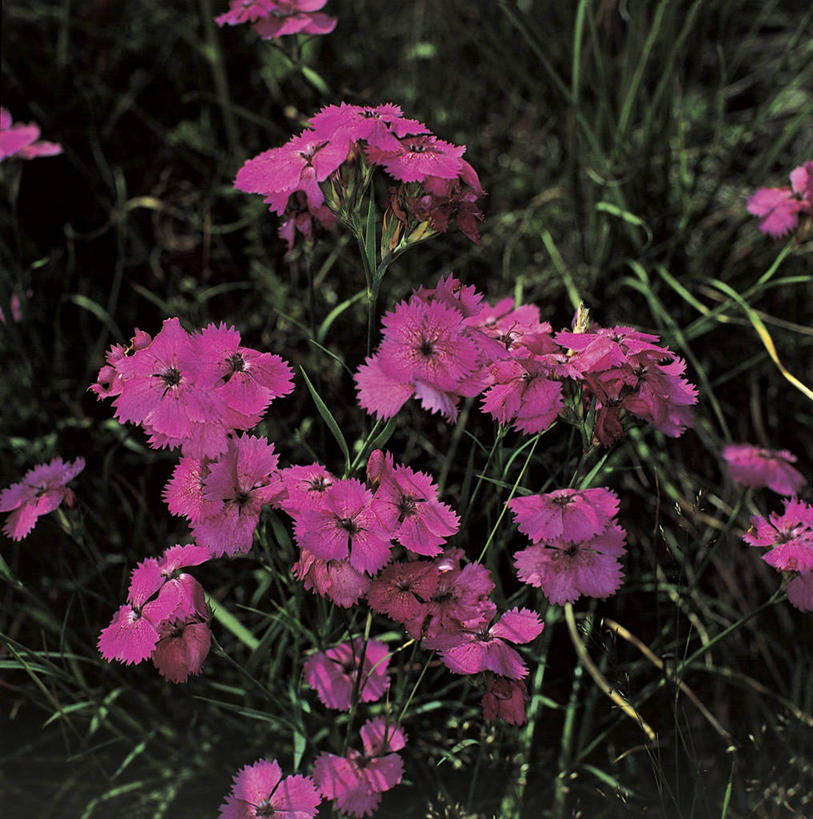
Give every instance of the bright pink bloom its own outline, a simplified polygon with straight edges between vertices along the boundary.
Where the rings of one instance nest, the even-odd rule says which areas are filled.
[[[574,601],[581,595],[598,598],[608,597],[616,592],[622,583],[622,570],[618,559],[625,551],[624,547],[625,531],[615,523],[611,523],[604,532],[582,542],[573,543],[563,542],[547,545],[537,544],[516,553],[514,559],[520,580],[535,587],[541,587],[551,603],[560,605]]]
[[[798,459],[786,449],[780,451],[760,448],[750,444],[731,444],[724,447],[722,454],[727,463],[729,477],[734,481],[753,488],[758,488],[766,486],[781,495],[797,495],[806,482],[804,476],[791,465]]]
[[[226,424],[232,429],[249,429],[258,423],[270,403],[276,398],[289,394],[293,389],[293,373],[290,367],[280,356],[256,351],[241,345],[240,333],[234,328],[221,325],[210,324],[193,338],[199,359],[198,383],[204,389],[214,389],[227,409]]]
[[[400,106],[390,103],[377,106],[364,106],[352,105],[342,102],[339,106],[329,105],[323,108],[309,120],[316,134],[331,139],[336,132],[341,131],[353,142],[364,141],[370,146],[383,151],[397,151],[400,147],[399,138],[407,135],[428,134],[428,130],[424,124],[416,120],[404,118]]]
[[[440,303],[461,313],[468,324],[472,318],[488,308],[483,306],[483,294],[479,293],[473,285],[465,285],[459,280],[450,274],[445,277],[441,277],[435,287],[430,289],[420,286],[415,292],[415,298],[428,304],[433,302]]]
[[[238,436],[229,440],[229,449],[217,462],[210,464],[208,476],[204,480],[204,499],[216,505],[216,512],[192,523],[193,535],[200,545],[209,547],[215,557],[225,554],[247,553],[250,549],[263,505],[276,503],[285,490],[277,469],[278,459],[273,446],[264,437]]]
[[[39,465],[27,471],[21,482],[14,484],[0,492],[0,512],[10,512],[3,528],[4,534],[14,540],[21,540],[29,534],[40,516],[52,512],[64,501],[68,506],[72,506],[75,500],[73,492],[65,485],[85,468],[85,460],[80,457],[72,462],[63,462],[61,458],[55,458],[47,464]]]
[[[303,548],[299,559],[294,565],[292,570],[295,577],[304,582],[305,590],[312,590],[344,608],[348,608],[356,604],[370,587],[370,578],[362,571],[355,570],[348,557],[342,560],[324,560],[316,557]]]
[[[196,619],[178,620],[173,623],[165,620],[159,627],[160,639],[156,645],[151,656],[152,661],[161,676],[171,682],[178,683],[186,682],[190,675],[199,675],[210,648],[211,631],[207,622],[202,622]]]
[[[236,177],[235,186],[238,190],[250,193],[259,193],[272,198],[272,209],[281,215],[291,194],[300,189],[306,196],[311,211],[319,208],[324,203],[324,196],[318,183],[328,178],[346,159],[350,144],[348,138],[340,131],[331,141],[318,137],[311,131],[306,130],[297,136],[291,138],[286,145],[268,150],[245,162]]]
[[[395,150],[383,149],[376,147],[368,147],[367,157],[371,163],[381,165],[396,179],[403,182],[422,182],[428,177],[438,177],[442,179],[456,179],[462,171],[462,156],[465,151],[465,146],[457,146],[439,139],[431,134],[404,137]]]
[[[813,205],[813,160],[809,160],[796,168],[790,173],[791,188],[801,199],[811,205]]]
[[[167,583],[172,587],[163,594],[165,598],[173,594],[177,604],[171,616],[181,619],[187,619],[195,615],[203,616],[205,612],[205,598],[203,589],[195,578],[181,570],[186,567],[199,565],[211,559],[210,549],[194,544],[178,545],[168,548],[160,558],[148,558],[143,561],[133,570],[127,600],[135,607],[141,606]]]
[[[172,514],[185,517],[192,523],[215,515],[220,508],[219,501],[209,501],[204,496],[204,482],[208,478],[213,461],[207,458],[200,458],[184,455],[180,459],[163,491],[162,495],[169,509]]]
[[[307,550],[316,557],[325,560],[341,560],[349,556],[350,564],[358,571],[374,575],[389,561],[391,548],[387,534],[379,522],[372,508],[372,494],[356,479],[346,479],[335,482],[323,495],[320,504],[304,510],[295,518],[295,536],[300,547]]]
[[[389,467],[380,477],[373,503],[374,512],[391,537],[416,554],[431,556],[442,552],[441,544],[459,530],[459,519],[452,509],[439,501],[437,487],[429,476],[400,465],[392,467],[392,456],[387,454]]]
[[[310,465],[294,465],[281,470],[280,474],[287,493],[279,502],[279,507],[290,515],[294,515],[314,505],[318,505],[323,494],[337,480],[322,464],[314,463]]]
[[[747,199],[747,209],[750,214],[760,218],[760,231],[776,238],[787,234],[797,226],[799,212],[805,209],[803,202],[796,198],[790,188],[761,188]]]
[[[351,710],[352,697],[359,671],[359,661],[364,647],[364,661],[361,671],[362,675],[358,698],[363,702],[371,702],[379,700],[390,683],[387,671],[389,660],[389,650],[386,644],[376,640],[369,640],[365,648],[363,639],[357,638],[351,642],[345,642],[309,657],[304,664],[305,682],[316,690],[320,700],[328,707],[344,711]]]
[[[127,664],[140,663],[151,655],[160,637],[159,628],[163,622],[173,617],[177,607],[178,601],[171,588],[165,587],[157,597],[144,605],[136,605],[126,604],[120,607],[109,625],[101,631],[98,642],[98,647],[103,657],[109,662],[115,659]]]
[[[465,641],[456,646],[441,652],[441,659],[451,671],[461,674],[473,674],[483,671],[491,671],[498,675],[512,679],[519,679],[527,675],[527,668],[516,651],[506,643],[522,644],[530,642],[540,634],[544,627],[537,614],[527,609],[516,608],[504,613],[500,619],[489,628],[466,632]]]
[[[235,775],[232,790],[219,810],[219,819],[260,819],[265,816],[277,819],[311,819],[316,815],[321,798],[312,778],[299,775],[282,778],[282,771],[276,760],[260,759],[252,765],[246,765]]]
[[[333,800],[339,810],[352,816],[361,817],[373,814],[381,801],[381,793],[392,788],[400,782],[403,774],[403,763],[397,752],[404,747],[406,739],[404,732],[399,728],[387,724],[382,716],[366,723],[360,731],[365,752],[349,749],[346,758],[327,753],[320,754],[313,765],[313,776],[323,796]]]
[[[192,341],[176,317],[164,321],[162,329],[149,346],[121,359],[116,366],[122,380],[122,390],[113,402],[118,420],[144,425],[146,429],[179,441],[190,435],[191,422],[204,422],[218,418],[217,408],[213,405],[210,394],[197,388],[198,359]]]
[[[0,107],[0,161],[12,156],[29,159],[41,156],[50,156],[62,154],[62,146],[56,143],[38,140],[40,133],[39,126],[33,123],[25,124],[12,124],[12,118],[8,110]]]
[[[618,510],[618,499],[614,492],[605,488],[581,490],[566,488],[543,494],[536,494],[512,499],[507,504],[513,513],[519,529],[534,542],[582,542],[605,531]]]
[[[219,26],[234,25],[250,22],[259,35],[265,39],[269,39],[297,33],[306,34],[327,34],[335,28],[337,20],[319,11],[325,4],[327,0],[230,0],[230,8],[228,12],[214,19]]]
[[[482,699],[483,717],[487,722],[496,722],[499,718],[508,724],[517,725],[523,725],[527,722],[526,705],[530,699],[525,683],[520,680],[515,680],[485,672],[484,676],[486,689]]]

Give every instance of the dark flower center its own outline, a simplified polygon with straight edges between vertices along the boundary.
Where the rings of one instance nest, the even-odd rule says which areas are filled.
[[[154,374],[153,377],[159,377],[166,385],[167,389],[178,385],[181,381],[181,373],[177,368],[173,366],[163,372]]]
[[[250,493],[244,491],[240,491],[234,496],[233,501],[238,507],[242,508],[246,504],[247,504],[250,498]]]
[[[557,505],[563,508],[569,505],[574,502],[574,497],[570,495],[560,495],[553,498],[552,501],[555,505]]]
[[[417,508],[417,500],[411,496],[402,494],[398,502],[398,509],[399,513],[398,522],[402,524],[405,518],[416,514]]]
[[[428,358],[432,356],[435,352],[435,348],[432,342],[427,339],[423,339],[418,347],[418,351],[423,357]]]
[[[353,518],[340,518],[338,521],[338,526],[348,532],[351,537],[362,531]]]
[[[226,363],[229,369],[225,376],[223,378],[224,383],[227,383],[235,373],[242,372],[245,370],[245,363],[241,353],[237,352],[227,358]]]
[[[270,804],[269,799],[262,800],[262,802],[255,806],[255,817],[273,817],[276,812],[273,806]]]
[[[306,482],[309,490],[317,492],[325,492],[329,485],[325,477],[320,476]]]

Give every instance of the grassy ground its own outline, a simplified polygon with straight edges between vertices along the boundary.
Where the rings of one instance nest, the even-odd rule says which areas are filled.
[[[701,396],[695,428],[676,441],[643,429],[613,448],[600,480],[618,491],[629,539],[623,590],[607,601],[578,601],[570,629],[562,609],[519,587],[509,557],[522,538],[502,524],[487,556],[506,606],[529,605],[544,614],[547,629],[526,653],[533,696],[528,727],[483,726],[477,697],[463,681],[431,663],[407,713],[406,783],[386,796],[379,816],[432,817],[805,817],[813,811],[813,661],[811,619],[773,596],[780,581],[739,538],[750,514],[778,507],[771,492],[744,493],[724,479],[718,450],[727,441],[747,441],[794,451],[810,477],[810,401],[777,366],[811,384],[811,249],[804,231],[782,242],[765,239],[743,205],[756,187],[785,185],[790,169],[813,156],[813,11],[806,2],[699,0],[692,2],[499,2],[329,0],[339,25],[333,34],[276,49],[242,26],[218,31],[210,19],[226,9],[212,0],[166,2],[54,1],[2,5],[3,105],[65,147],[62,157],[0,165],[0,307],[23,292],[23,322],[2,324],[0,487],[51,456],[86,457],[75,509],[43,518],[25,542],[1,542],[0,793],[12,816],[213,816],[237,768],[263,754],[303,768],[341,732],[298,678],[302,653],[337,639],[352,624],[289,577],[295,551],[283,518],[263,517],[251,559],[210,564],[197,574],[219,607],[214,648],[202,675],[181,688],[164,684],[149,665],[127,668],[105,663],[94,649],[98,633],[123,599],[132,566],[189,535],[160,499],[176,456],[148,449],[141,431],[121,427],[88,391],[108,346],[176,314],[191,329],[216,320],[236,324],[246,342],[320,374],[321,393],[350,442],[368,430],[348,375],[364,359],[362,300],[337,317],[323,343],[332,356],[310,343],[306,257],[298,251],[289,257],[263,204],[231,187],[243,160],[285,140],[323,103],[394,101],[444,139],[463,144],[488,193],[480,247],[453,232],[409,251],[389,272],[380,297],[384,309],[450,271],[496,300],[508,294],[538,305],[555,328],[567,325],[580,298],[601,324],[626,323],[658,334],[685,358]],[[524,459],[510,460],[525,438],[509,432],[486,465],[496,428],[473,408],[457,430],[408,404],[388,445],[402,462],[444,476],[444,496],[460,511],[472,507],[459,543],[476,557],[507,496],[492,484],[471,504],[476,474],[513,484]],[[338,470],[341,458],[301,382],[260,426],[288,464],[320,461]],[[310,265],[316,279],[315,321],[364,288],[357,250],[346,236],[317,244]],[[565,485],[576,442],[560,429],[542,441],[529,463],[525,486]],[[658,734],[655,743],[597,687],[591,663]],[[394,691],[407,690],[426,655],[398,654]],[[396,647],[402,636],[382,619],[374,628]]]

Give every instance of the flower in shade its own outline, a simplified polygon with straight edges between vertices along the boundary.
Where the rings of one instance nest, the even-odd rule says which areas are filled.
[[[304,665],[304,680],[316,690],[320,699],[327,707],[345,711],[350,709],[354,690],[359,673],[361,673],[361,681],[358,688],[360,702],[372,702],[381,698],[389,683],[387,668],[389,661],[389,650],[385,643],[371,639],[365,645],[361,637],[349,642],[342,643],[323,652],[318,652],[307,659]],[[362,650],[364,654],[364,661],[359,670]]]
[[[722,454],[727,464],[729,477],[734,481],[752,488],[767,487],[781,495],[796,495],[805,484],[805,477],[791,465],[798,459],[787,450],[774,450],[762,448],[749,444],[730,444],[723,448]]]
[[[252,765],[245,765],[234,777],[232,790],[219,810],[219,819],[260,819],[265,816],[277,819],[310,819],[316,815],[321,799],[313,779],[301,775],[282,777],[282,771],[276,760],[260,759]]]
[[[255,30],[265,40],[295,34],[327,34],[335,28],[337,19],[319,11],[325,4],[327,0],[231,0],[229,11],[215,18],[215,22],[220,26],[252,23]]]
[[[72,462],[63,462],[61,458],[56,458],[46,464],[38,465],[27,472],[19,483],[14,484],[0,492],[0,512],[10,512],[2,530],[6,535],[14,540],[22,540],[30,533],[39,517],[55,510],[64,500],[67,506],[74,504],[74,493],[65,485],[84,469],[85,463],[84,459],[80,457]]]
[[[452,648],[442,651],[440,655],[443,662],[451,671],[461,674],[473,674],[483,671],[489,671],[512,680],[519,679],[527,675],[527,668],[516,651],[510,647],[507,643],[520,644],[530,642],[540,634],[544,627],[537,614],[527,609],[516,608],[504,613],[501,618],[490,627],[467,632],[465,641]]]
[[[380,803],[382,793],[392,788],[400,782],[403,774],[403,763],[398,753],[405,746],[406,736],[402,729],[393,725],[388,725],[383,716],[366,722],[360,731],[364,751],[349,748],[346,758],[324,752],[314,761],[313,776],[323,796],[334,801],[335,806],[344,813],[357,817],[372,815]]]
[[[622,569],[618,559],[625,551],[624,547],[625,531],[615,523],[611,523],[603,533],[581,542],[559,542],[551,544],[536,544],[516,553],[514,559],[519,579],[532,586],[541,588],[551,603],[560,605],[574,601],[581,595],[597,598],[607,597],[615,593],[621,585],[623,576]]]
[[[484,672],[485,690],[482,701],[483,717],[488,722],[495,722],[498,718],[509,724],[522,725],[527,721],[526,706],[530,699],[525,683],[521,680],[516,680],[486,672]]]
[[[513,513],[519,529],[534,542],[547,541],[560,541],[579,542],[584,541],[604,531],[618,510],[618,498],[610,489],[602,488],[581,490],[566,488],[543,494],[537,494],[512,499],[507,504]]]
[[[292,570],[295,578],[303,581],[304,587],[326,597],[336,604],[344,608],[348,608],[356,604],[360,598],[370,587],[370,578],[362,571],[356,570],[351,564],[349,558],[338,560],[324,560],[316,557],[306,550],[302,548],[300,558],[294,565]]]
[[[761,188],[748,198],[746,207],[749,213],[760,218],[760,231],[774,237],[781,237],[797,227],[799,219],[799,213],[813,213],[813,161],[807,161],[793,170],[790,174],[791,187],[769,188]]]
[[[23,124],[19,123],[13,124],[10,112],[4,108],[0,108],[0,161],[12,156],[29,159],[41,156],[51,156],[61,154],[62,150],[61,144],[45,141],[39,141],[40,127],[34,123]]]
[[[150,658],[161,676],[171,682],[178,683],[186,682],[190,675],[199,674],[210,649],[211,633],[208,623],[196,619],[165,621],[159,625],[159,638]]]

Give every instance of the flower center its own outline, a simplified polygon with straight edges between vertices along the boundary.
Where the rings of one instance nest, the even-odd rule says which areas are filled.
[[[426,339],[422,339],[420,344],[418,348],[418,352],[425,358],[431,357],[435,353],[435,348],[433,344],[430,340]]]
[[[401,496],[398,502],[398,509],[399,513],[398,522],[402,524],[405,518],[416,514],[417,508],[417,503],[416,499],[408,495],[401,495]]]
[[[167,389],[178,385],[181,381],[181,373],[176,367],[172,366],[163,372],[153,374],[153,376],[161,379],[165,384]]]
[[[245,370],[245,363],[241,353],[237,352],[227,358],[226,363],[229,369],[225,376],[223,378],[224,383],[227,383],[235,373],[242,372]]]
[[[351,537],[362,531],[353,518],[338,518],[338,526],[348,532]]]

